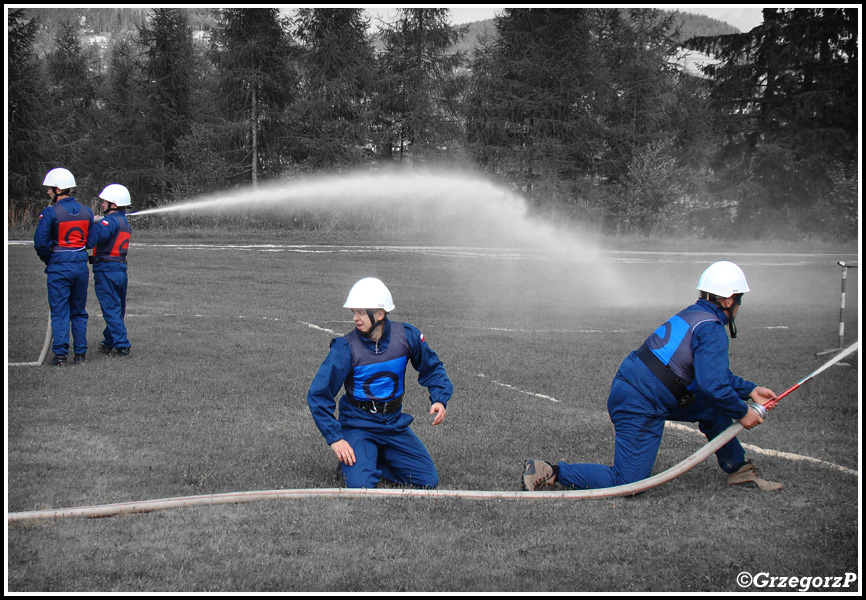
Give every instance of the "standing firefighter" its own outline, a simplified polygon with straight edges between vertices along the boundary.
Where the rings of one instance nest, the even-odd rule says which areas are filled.
[[[538,460],[527,460],[524,466],[523,487],[530,491],[558,483],[566,487],[580,489],[597,489],[629,484],[649,477],[657,455],[666,420],[698,423],[701,431],[711,440],[728,428],[735,418],[748,430],[763,422],[760,413],[746,403],[747,399],[763,406],[777,397],[774,392],[732,374],[729,367],[727,325],[732,338],[736,336],[735,320],[743,295],[749,288],[742,270],[734,263],[722,261],[713,264],[704,271],[696,288],[701,292],[698,301],[671,318],[655,331],[638,350],[630,353],[621,364],[612,384],[608,402],[608,411],[615,428],[615,453],[613,466],[560,463],[554,465]],[[719,465],[728,475],[727,484],[754,483],[764,490],[779,490],[782,485],[759,478],[751,461],[746,461],[744,450],[738,439],[734,438],[715,452]]]
[[[41,211],[34,235],[34,248],[39,257],[46,265],[48,298],[50,309],[54,356],[50,364],[54,366],[66,366],[71,328],[74,354],[74,365],[86,361],[87,343],[86,337],[88,318],[86,303],[89,280],[88,257],[86,249],[94,246],[93,215],[91,209],[78,203],[71,194],[76,183],[72,173],[63,168],[55,168],[48,172],[43,183],[53,203]]]
[[[131,234],[131,227],[125,215],[126,208],[131,204],[130,193],[124,185],[112,184],[104,188],[100,194],[104,216],[95,222],[95,244],[92,257],[95,290],[106,324],[99,350],[105,355],[129,357],[131,346],[124,323],[128,282],[127,265],[127,256]]]
[[[315,376],[307,396],[307,400],[316,425],[340,462],[345,484],[351,488],[374,488],[382,478],[395,483],[434,489],[440,481],[433,461],[423,443],[410,428],[414,417],[401,411],[406,370],[409,360],[419,373],[418,382],[429,390],[434,425],[442,424],[446,415],[446,405],[453,392],[453,387],[438,356],[428,346],[423,335],[413,325],[390,321],[386,315],[395,308],[388,288],[378,279],[366,278],[356,282],[343,307],[351,309],[355,330],[344,336],[332,340],[329,353]],[[345,385],[345,395],[339,400],[339,418],[334,417],[337,395]]]

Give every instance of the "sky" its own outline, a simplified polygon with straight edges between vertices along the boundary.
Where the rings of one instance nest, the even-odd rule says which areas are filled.
[[[668,6],[662,5],[650,7],[668,10],[679,10],[696,14],[703,14],[728,23],[745,32],[760,24],[762,20],[762,8],[748,5],[696,5]],[[458,5],[450,7],[452,23],[459,24],[482,20],[491,19],[501,7],[489,5]],[[365,8],[370,13],[381,11],[386,14],[390,6],[370,6]],[[568,5],[555,5],[554,8],[566,8]],[[577,5],[583,9],[586,5]]]

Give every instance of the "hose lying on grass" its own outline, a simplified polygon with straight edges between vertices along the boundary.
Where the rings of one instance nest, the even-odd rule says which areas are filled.
[[[41,366],[47,355],[51,344],[52,336],[51,320],[49,316],[48,324],[42,350],[37,361],[24,363],[8,363],[9,367],[18,366]]]
[[[568,499],[601,498],[634,495],[661,485],[678,477],[705,460],[744,429],[740,422],[735,422],[723,432],[685,460],[671,468],[654,476],[634,483],[613,487],[583,490],[543,491],[494,491],[367,488],[334,488],[252,491],[170,498],[103,505],[8,513],[7,522],[74,517],[87,517],[94,518],[194,506],[238,503],[262,500],[321,497],[360,496],[374,496],[483,499]],[[857,342],[779,396],[777,401],[800,387],[807,381],[856,350],[860,346]]]
[[[238,503],[264,500],[296,498],[355,496],[381,496],[482,499],[565,499],[596,498],[633,495],[663,484],[679,476],[699,464],[744,429],[740,422],[734,424],[684,461],[668,470],[647,479],[622,486],[585,490],[541,491],[530,492],[518,491],[429,490],[422,489],[352,488],[333,488],[253,491],[171,498],[51,510],[40,510],[7,514],[8,522],[16,521],[78,517],[94,518],[194,506]]]

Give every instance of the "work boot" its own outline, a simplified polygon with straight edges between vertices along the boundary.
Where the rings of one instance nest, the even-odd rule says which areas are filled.
[[[527,491],[535,491],[539,488],[545,485],[554,485],[556,478],[553,467],[549,463],[538,460],[529,459],[524,462],[523,483],[523,489]]]
[[[67,356],[65,355],[59,355],[55,354],[51,362],[50,361],[50,366],[58,366],[62,367],[66,366]]]
[[[76,354],[73,361],[73,365],[79,365],[85,363],[86,359],[86,353],[79,353],[81,354]]]
[[[761,490],[768,491],[776,491],[781,490],[783,486],[781,483],[769,481],[758,477],[756,468],[750,459],[741,465],[737,470],[728,475],[727,480],[727,485],[736,485],[750,483],[755,483]]]
[[[112,354],[113,357],[131,357],[131,348],[114,348]]]

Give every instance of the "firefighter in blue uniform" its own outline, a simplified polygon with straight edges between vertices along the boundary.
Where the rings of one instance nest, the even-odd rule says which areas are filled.
[[[38,256],[46,265],[48,299],[50,309],[54,356],[50,364],[54,366],[65,366],[67,362],[71,328],[75,365],[86,361],[87,344],[86,338],[88,318],[86,305],[89,277],[87,249],[94,246],[93,213],[89,207],[80,204],[70,195],[76,183],[72,173],[63,168],[55,168],[48,172],[43,183],[53,203],[40,212],[39,219],[34,235],[34,247]]]
[[[339,461],[346,486],[352,488],[374,488],[382,478],[393,483],[433,489],[439,484],[438,473],[427,449],[410,427],[414,417],[402,411],[405,375],[409,362],[419,372],[418,382],[429,391],[434,426],[442,423],[446,415],[446,406],[453,393],[453,386],[440,359],[428,346],[423,335],[412,325],[389,320],[387,316],[394,308],[390,290],[377,278],[366,278],[356,282],[343,307],[351,309],[355,328],[350,334],[332,340],[329,353],[313,379],[307,398],[314,422]],[[345,395],[339,400],[339,417],[335,419],[336,397],[345,386]]]
[[[558,483],[568,488],[595,489],[624,485],[645,479],[650,476],[660,444],[666,420],[696,422],[709,441],[724,432],[736,419],[748,430],[763,422],[761,415],[747,400],[772,408],[776,393],[732,374],[729,367],[727,325],[731,338],[736,337],[735,320],[743,295],[749,288],[742,270],[735,263],[720,261],[707,268],[702,275],[697,288],[701,292],[698,301],[671,318],[648,337],[643,345],[624,359],[613,381],[608,401],[608,411],[615,428],[615,453],[613,466],[583,463],[548,463],[538,460],[527,460],[524,465],[523,488],[530,491]],[[782,489],[780,484],[759,478],[753,463],[746,460],[743,446],[735,437],[715,453],[729,485],[752,483],[767,491]]]
[[[125,215],[126,208],[132,203],[128,188],[119,184],[112,184],[105,187],[100,194],[104,216],[94,223],[95,234],[95,244],[91,260],[93,267],[95,292],[101,308],[106,325],[99,351],[106,356],[130,357],[131,346],[124,321],[125,316],[128,281],[127,264],[127,256],[131,234],[131,227]]]

